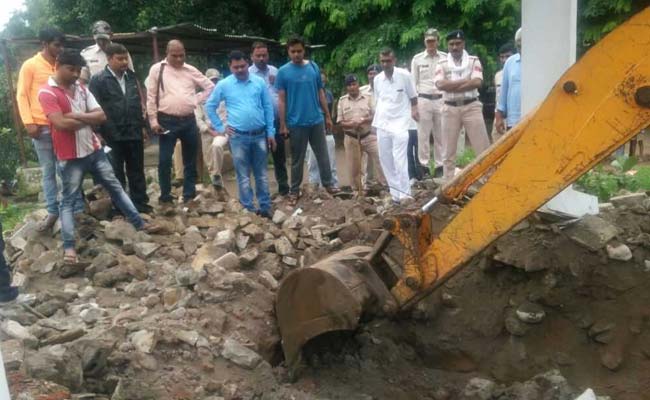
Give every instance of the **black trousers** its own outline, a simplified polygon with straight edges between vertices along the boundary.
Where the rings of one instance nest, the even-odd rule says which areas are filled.
[[[409,179],[413,179],[422,180],[422,173],[419,162],[418,157],[418,137],[417,130],[408,130],[409,138],[407,150],[407,155],[408,169]]]
[[[289,191],[288,178],[286,162],[286,153],[284,137],[279,134],[279,124],[276,123],[275,129],[276,129],[275,139],[276,143],[276,151],[271,151],[274,165],[274,173],[278,186],[278,192],[282,195],[286,195]]]
[[[107,144],[113,149],[109,154],[115,175],[125,190],[127,189],[127,179],[128,181],[128,192],[131,199],[136,206],[148,204],[149,200],[146,190],[146,180],[144,172],[144,145],[142,140],[131,140],[127,141],[112,141]]]
[[[3,254],[5,246],[4,240],[2,234],[2,224],[0,221],[0,292],[8,288],[11,284],[11,277],[9,267],[5,259]]]

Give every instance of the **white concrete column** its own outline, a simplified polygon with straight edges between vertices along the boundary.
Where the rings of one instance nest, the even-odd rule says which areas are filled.
[[[562,75],[576,61],[577,37],[577,0],[522,0],[522,114],[526,114],[540,104],[546,97],[553,86]],[[598,201],[597,197],[574,190],[571,185],[546,204],[539,210],[564,214],[576,217],[580,217],[586,214],[598,214]]]
[[[522,0],[522,113],[525,114],[539,104],[547,95],[554,84],[561,76],[576,60],[577,34],[577,0]]]

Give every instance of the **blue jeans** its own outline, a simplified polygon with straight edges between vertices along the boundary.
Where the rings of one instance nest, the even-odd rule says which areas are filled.
[[[56,157],[53,148],[52,139],[49,126],[39,126],[39,135],[38,139],[31,139],[35,149],[42,172],[42,185],[46,203],[46,208],[49,215],[59,215],[58,187],[56,179]],[[79,213],[84,211],[84,203],[81,191],[80,191],[73,207],[74,214]]]
[[[332,178],[332,182],[333,186],[338,186],[337,172],[336,167],[335,140],[334,136],[330,134],[331,135],[326,135],[327,148]],[[307,157],[308,161],[308,179],[310,184],[321,184],[321,179],[317,161],[310,144]]]
[[[255,181],[255,189],[260,211],[268,213],[271,209],[271,202],[269,190],[267,171],[267,159],[268,155],[266,134],[263,132],[255,135],[243,134],[237,133],[230,137],[230,146],[237,179],[240,203],[248,210],[252,212],[257,212],[253,202],[253,192],[250,177],[252,171]]]
[[[130,199],[115,176],[112,166],[102,148],[85,157],[64,161],[58,161],[57,166],[63,182],[61,212],[61,229],[64,249],[74,249],[75,243],[75,233],[73,213],[73,205],[80,192],[84,174],[88,172],[92,174],[93,178],[107,190],[113,202],[136,229],[140,229],[144,226],[144,222]]]
[[[159,163],[158,167],[159,181],[161,193],[159,201],[171,201],[171,178],[172,158],[177,139],[181,141],[183,163],[184,169],[183,196],[185,200],[190,200],[196,196],[196,178],[197,180],[196,164],[199,135],[194,114],[186,117],[176,117],[160,113],[158,115],[158,122],[162,128],[170,132],[164,135],[159,135]]]

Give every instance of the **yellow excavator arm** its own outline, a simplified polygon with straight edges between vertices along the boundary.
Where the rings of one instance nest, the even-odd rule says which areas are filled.
[[[278,292],[276,310],[287,363],[292,366],[298,362],[301,348],[309,339],[329,331],[355,328],[361,315],[368,312],[391,313],[415,304],[452,276],[477,254],[650,124],[650,7],[633,17],[601,40],[561,77],[542,104],[440,190],[437,197],[416,213],[399,214],[384,222],[386,230],[373,248],[354,247],[311,266],[294,271],[282,283]],[[436,236],[432,235],[430,210],[438,200],[455,200],[460,198],[472,184],[489,175],[478,192]],[[398,239],[404,249],[401,265],[388,265],[382,254],[392,237]],[[535,77],[523,77],[523,87],[526,80]]]

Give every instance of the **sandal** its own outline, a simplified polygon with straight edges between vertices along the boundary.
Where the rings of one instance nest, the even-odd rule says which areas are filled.
[[[58,274],[61,278],[67,278],[75,275],[84,271],[92,263],[88,262],[83,262],[79,261],[77,254],[64,253],[63,264],[61,268],[59,269]]]
[[[291,207],[295,207],[297,204],[299,200],[299,194],[297,193],[289,193],[286,198],[288,203]]]
[[[149,234],[155,234],[160,233],[164,230],[163,226],[153,223],[145,223],[141,230]]]
[[[331,195],[335,195],[341,192],[341,191],[338,187],[332,186],[327,186],[329,187],[325,187],[326,191]]]

